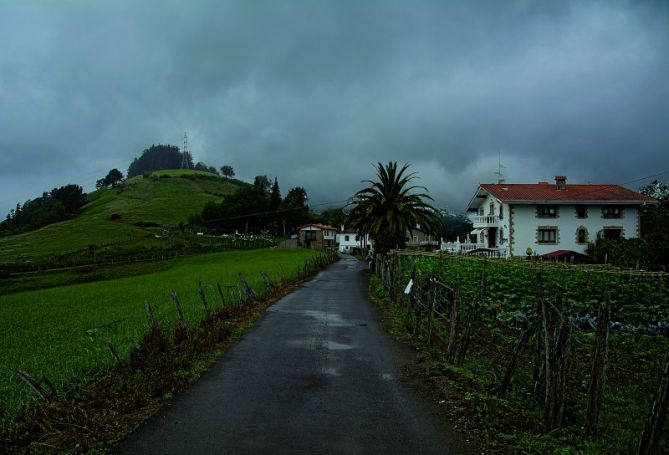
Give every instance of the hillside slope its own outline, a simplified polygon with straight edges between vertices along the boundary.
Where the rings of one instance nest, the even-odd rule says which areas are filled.
[[[34,231],[10,237],[0,238],[0,265],[40,263],[50,258],[69,256],[89,250],[89,246],[94,245],[99,252],[113,248],[118,252],[135,250],[139,244],[145,249],[154,247],[160,248],[162,242],[155,237],[166,229],[175,230],[180,222],[186,222],[190,216],[199,213],[208,201],[220,201],[224,195],[234,193],[244,182],[222,178],[204,172],[188,170],[156,171],[148,177],[139,176],[129,179],[115,188],[101,189],[87,195],[88,202],[79,216],[74,219],[50,225]]]

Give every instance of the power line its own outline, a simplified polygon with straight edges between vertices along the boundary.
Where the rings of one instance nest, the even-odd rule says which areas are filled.
[[[267,215],[271,215],[300,210],[302,210],[306,207],[290,207],[292,208],[279,209],[271,211],[254,212],[249,214],[218,218],[207,220],[206,219],[205,223],[209,223],[218,221],[222,221],[240,219],[248,218],[258,216]],[[309,207],[317,207],[327,205],[331,205],[345,203],[350,203],[350,198],[345,200],[333,201],[315,204],[314,204]]]

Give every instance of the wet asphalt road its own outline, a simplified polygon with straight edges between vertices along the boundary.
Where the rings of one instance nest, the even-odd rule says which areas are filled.
[[[414,360],[410,350],[389,338],[380,325],[378,311],[368,302],[365,264],[345,255],[340,262],[334,264],[269,309],[252,330],[194,385],[179,395],[127,438],[117,450],[123,454],[368,454],[432,454],[463,453],[462,445],[446,431],[402,379],[402,366]]]

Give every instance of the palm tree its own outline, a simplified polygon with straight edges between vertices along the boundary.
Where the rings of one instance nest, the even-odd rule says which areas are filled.
[[[375,167],[377,174],[377,181],[366,180],[371,185],[359,191],[353,196],[352,207],[347,222],[363,236],[368,234],[373,238],[376,252],[382,254],[394,248],[401,248],[405,246],[407,232],[411,232],[419,226],[421,231],[438,236],[440,223],[437,210],[425,201],[434,199],[427,194],[427,189],[422,186],[413,186],[409,183],[416,178],[415,173],[406,173],[409,165],[405,163],[399,170],[396,162],[390,162],[385,166],[380,162]],[[416,189],[425,191],[424,193],[412,194]]]

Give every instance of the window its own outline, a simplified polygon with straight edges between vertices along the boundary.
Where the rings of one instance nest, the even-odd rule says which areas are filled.
[[[576,236],[576,243],[579,244],[583,244],[587,243],[588,239],[587,230],[585,227],[580,227],[577,229]]]
[[[576,217],[579,218],[587,218],[587,207],[585,206],[576,206]]]
[[[359,242],[359,237],[357,234],[355,237],[355,241],[358,242]]]
[[[557,216],[557,210],[556,206],[548,205],[541,205],[537,207],[537,215],[538,217],[549,218],[556,218]]]
[[[489,215],[494,215],[495,210],[495,206],[494,203],[491,202],[489,205]]]
[[[622,228],[604,228],[603,233],[603,237],[606,239],[620,239],[622,236]]]
[[[539,227],[537,234],[537,239],[538,243],[551,244],[557,244],[557,227]]]
[[[608,206],[610,207],[603,207],[602,212],[603,219],[604,218],[621,218],[622,216],[622,211],[620,207],[614,207]]]
[[[350,239],[350,236],[349,235],[345,235],[345,240],[347,243]]]
[[[499,208],[499,219],[502,220],[503,218],[503,205],[501,204]]]

